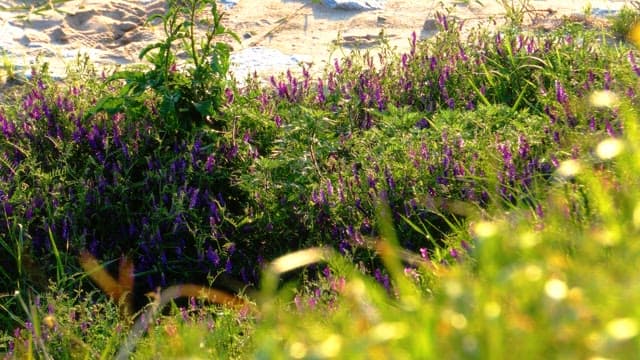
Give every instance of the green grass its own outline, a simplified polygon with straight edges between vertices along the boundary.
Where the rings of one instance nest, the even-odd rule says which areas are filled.
[[[31,79],[0,105],[0,327],[0,351],[8,358],[74,359],[78,358],[389,359],[634,358],[640,351],[640,302],[638,258],[640,254],[640,143],[637,51],[633,44],[609,40],[631,15],[623,11],[611,30],[593,31],[572,23],[544,35],[523,31],[519,19],[524,14],[514,6],[512,23],[496,31],[477,29],[463,39],[455,20],[438,14],[442,30],[433,40],[415,43],[410,52],[374,58],[366,52],[339,59],[316,80],[303,68],[298,79],[290,73],[273,77],[268,85],[249,77],[242,86],[227,77],[228,47],[215,39],[229,31],[221,27],[214,2],[193,0],[173,6],[164,18],[168,38],[147,50],[153,65],[101,77],[86,59],[79,58],[64,82],[52,81],[44,69],[35,68]],[[115,266],[123,254],[134,262],[136,314],[129,318],[89,280],[76,259],[88,250],[117,278]],[[206,304],[194,299],[168,301],[166,294],[145,299],[146,292],[189,281],[247,294],[248,305],[237,307]],[[204,42],[195,40],[190,20],[212,6],[212,26]],[[174,42],[186,47],[191,67],[174,63]]]

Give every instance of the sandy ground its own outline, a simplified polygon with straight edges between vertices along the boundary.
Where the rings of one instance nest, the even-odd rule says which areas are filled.
[[[332,9],[308,0],[239,0],[233,7],[219,6],[225,13],[224,23],[241,37],[242,43],[233,43],[234,51],[235,72],[240,77],[248,71],[271,72],[293,67],[300,61],[313,64],[317,69],[354,48],[374,48],[378,45],[379,34],[383,31],[391,45],[401,51],[407,51],[412,31],[421,39],[433,36],[437,31],[433,21],[436,12],[451,11],[452,15],[465,20],[469,26],[481,23],[491,24],[493,20],[502,21],[506,10],[495,0],[481,0],[482,6],[475,1],[431,0],[386,0],[382,10],[352,11]],[[80,0],[56,1],[0,0],[0,48],[14,64],[24,71],[38,58],[50,62],[53,73],[63,77],[64,64],[74,59],[78,53],[86,53],[99,66],[125,65],[139,62],[138,54],[146,45],[159,39],[162,34],[160,25],[144,24],[150,14],[163,12],[166,6],[165,0]],[[566,15],[582,13],[589,3],[597,16],[614,13],[629,1],[543,0],[529,0],[528,17],[542,23]],[[31,5],[29,10],[17,9]],[[341,45],[341,50],[336,50],[336,43]]]

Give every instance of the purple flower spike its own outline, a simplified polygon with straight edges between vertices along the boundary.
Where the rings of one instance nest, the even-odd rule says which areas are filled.
[[[213,169],[216,163],[215,155],[214,154],[210,154],[207,158],[205,165],[205,169],[207,172],[211,172]]]
[[[427,119],[425,118],[421,118],[420,120],[416,122],[415,126],[419,129],[426,129],[430,127],[430,125]]]
[[[610,90],[612,79],[611,75],[609,71],[605,71],[604,76],[604,84],[603,86],[605,90]]]
[[[377,181],[375,178],[370,175],[367,176],[367,177],[369,188],[370,188],[377,192],[377,186],[376,188]]]
[[[522,159],[526,159],[528,157],[530,149],[529,144],[524,136],[524,135],[521,134],[518,138],[518,143],[519,147],[518,151],[519,155]]]
[[[194,189],[193,190],[190,199],[189,205],[189,209],[191,209],[195,208],[198,204],[199,197],[199,193],[200,189],[196,188]]]
[[[605,129],[607,133],[610,137],[616,137],[615,131],[613,127],[613,126],[609,120],[606,120],[605,125]]]
[[[327,265],[322,271],[323,274],[327,280],[331,280],[332,279],[332,275],[331,270]]]
[[[7,138],[11,137],[14,133],[15,131],[15,127],[12,122],[8,121],[1,113],[0,116],[0,125],[2,129],[2,132],[6,138]]]
[[[387,292],[387,293],[391,294],[392,292],[390,280],[388,275],[384,274],[378,269],[377,268],[374,272],[374,278],[384,287]]]
[[[322,104],[324,103],[326,99],[324,93],[324,86],[322,78],[319,78],[318,80],[317,91],[317,95],[316,100],[317,98],[318,103]]]
[[[556,99],[559,103],[563,104],[567,104],[568,102],[568,96],[564,88],[560,82],[556,80],[554,84],[555,85]]]
[[[334,59],[334,66],[336,74],[341,74],[342,72],[342,70],[339,63],[338,58]]]
[[[464,62],[468,61],[468,56],[467,56],[465,51],[463,47],[461,45],[459,48],[459,55],[460,59]]]
[[[411,46],[410,53],[413,57],[414,56],[416,49],[417,35],[415,31],[413,31],[411,37]]]
[[[395,180],[391,172],[388,168],[386,169],[385,170],[385,174],[386,180],[390,190],[393,191],[395,190],[396,186]]]
[[[382,95],[381,88],[379,87],[377,87],[375,91],[374,96],[378,105],[378,109],[379,111],[383,111],[385,107],[385,105],[384,96]]]
[[[591,116],[589,120],[589,128],[591,131],[595,131],[597,127],[596,124],[596,118],[593,116]]]
[[[437,20],[444,30],[447,31],[449,30],[449,26],[448,21],[446,15],[444,15],[439,13],[436,15],[437,19]]]
[[[227,102],[227,104],[232,104],[234,100],[234,93],[232,89],[228,88],[225,89],[225,94]]]
[[[636,75],[640,76],[640,67],[637,65],[635,57],[633,53],[634,52],[630,50],[628,54],[628,59],[631,65],[633,70],[636,74]]]
[[[220,258],[217,252],[218,251],[213,250],[211,246],[209,246],[207,250],[206,257],[207,255],[207,260],[211,262],[214,266],[218,266],[220,262]]]
[[[428,249],[426,248],[421,248],[419,249],[421,257],[421,258],[426,261],[430,261]]]
[[[526,48],[527,54],[531,55],[532,54],[535,52],[536,48],[535,40],[530,38],[526,45]]]
[[[433,55],[430,59],[430,63],[429,67],[431,71],[434,71],[437,66],[437,58],[434,56]]]
[[[454,109],[455,107],[455,100],[451,97],[447,99],[446,102],[449,109]]]

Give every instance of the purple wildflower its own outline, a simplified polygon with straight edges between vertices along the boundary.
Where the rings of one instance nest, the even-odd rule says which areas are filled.
[[[339,63],[338,58],[334,59],[334,66],[336,74],[341,74],[342,72],[342,70]]]
[[[633,70],[636,74],[636,75],[640,76],[640,68],[637,64],[632,50],[630,50],[627,57],[631,65]]]
[[[210,204],[210,213],[211,217],[210,220],[213,220],[213,223],[216,224],[221,222],[221,218],[220,216],[217,202],[213,201]]]
[[[322,104],[324,103],[326,99],[324,93],[324,87],[322,78],[318,78],[317,92],[317,96],[316,98],[318,103]]]
[[[442,27],[445,31],[447,31],[449,30],[449,26],[448,21],[446,15],[442,14],[438,12],[436,15],[436,18],[438,22]]]
[[[243,138],[243,142],[248,143],[250,143],[252,138],[251,136],[251,132],[248,130],[244,132]]]
[[[388,186],[391,191],[394,191],[396,187],[396,184],[393,175],[389,169],[387,167],[385,170],[385,175]]]
[[[520,134],[518,138],[518,143],[519,147],[518,151],[520,158],[525,159],[528,157],[530,149],[529,144],[526,139],[524,135]]]
[[[595,131],[596,129],[596,120],[595,116],[591,116],[589,119],[589,128],[591,131]]]
[[[415,55],[417,38],[417,35],[415,31],[413,31],[411,35],[411,42],[410,53],[413,57]]]
[[[611,75],[609,71],[605,71],[604,76],[604,84],[603,86],[605,90],[609,90],[611,86],[612,79]]]
[[[234,93],[232,89],[228,88],[225,89],[225,94],[227,102],[227,104],[232,104],[234,100]]]
[[[378,109],[379,111],[383,111],[385,107],[384,97],[382,94],[380,86],[378,86],[375,91],[374,96],[378,105]]]
[[[610,137],[615,137],[615,131],[612,124],[609,120],[606,120],[605,123],[605,129],[607,133]]]
[[[376,188],[377,181],[373,176],[369,175],[367,177],[369,187],[377,192],[377,186]]]
[[[419,129],[426,129],[430,127],[430,125],[427,119],[425,118],[421,118],[420,120],[416,122],[415,126]]]
[[[626,94],[628,98],[632,99],[636,97],[636,95],[635,91],[632,86],[629,86],[626,91]]]
[[[429,252],[427,248],[421,248],[419,249],[421,257],[421,258],[426,261],[429,261]]]
[[[430,63],[429,67],[431,71],[434,71],[437,66],[437,58],[434,56],[433,55],[430,59]]]
[[[499,55],[503,55],[502,48],[502,37],[501,33],[497,33],[495,37],[495,40],[496,50]]]
[[[259,101],[261,106],[261,112],[266,112],[269,98],[268,97],[265,91],[264,93],[264,90],[258,98]]]
[[[535,40],[532,38],[531,38],[527,41],[526,48],[527,54],[531,55],[532,54],[535,52],[536,48]]]
[[[208,261],[210,261],[214,266],[218,266],[220,262],[220,258],[217,252],[218,251],[213,250],[211,246],[209,246],[207,250],[206,256]]]
[[[380,269],[375,269],[374,274],[374,278],[384,287],[388,294],[391,294],[392,292],[390,280],[388,275],[381,272]]]
[[[319,301],[320,296],[321,294],[320,289],[315,289],[313,295],[309,297],[308,304],[309,308],[312,310],[315,308]]]
[[[564,88],[561,83],[557,80],[556,79],[554,83],[555,87],[556,99],[559,103],[563,104],[567,104],[568,102],[568,96]]]
[[[200,189],[198,188],[194,188],[192,191],[192,192],[189,203],[189,209],[191,209],[195,208],[198,204],[199,197],[199,193]]]
[[[459,53],[460,59],[464,62],[468,61],[468,56],[467,56],[465,51],[463,47],[460,44],[459,49]]]
[[[449,109],[454,109],[455,107],[455,100],[451,97],[449,97],[446,101],[447,105]]]
[[[322,271],[322,272],[324,276],[327,280],[331,280],[332,279],[332,275],[331,270],[327,265]]]
[[[205,169],[207,172],[211,172],[213,169],[216,163],[215,156],[215,154],[210,154],[207,158],[205,165]]]
[[[0,115],[0,123],[2,130],[2,131],[6,138],[8,138],[12,136],[15,132],[15,127],[13,123],[9,121],[1,114]]]
[[[426,143],[422,141],[421,146],[420,153],[422,158],[427,161],[430,160],[430,156],[428,148]]]

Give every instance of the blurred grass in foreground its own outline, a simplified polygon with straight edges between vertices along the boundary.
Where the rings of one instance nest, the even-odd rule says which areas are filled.
[[[640,352],[638,333],[640,329],[640,283],[638,278],[640,247],[640,159],[638,117],[629,104],[617,102],[615,94],[603,92],[592,96],[593,105],[616,107],[623,115],[626,137],[617,139],[606,139],[597,146],[592,157],[562,163],[555,175],[556,181],[544,203],[544,215],[540,217],[518,210],[506,215],[470,221],[469,231],[473,246],[461,262],[448,266],[425,262],[414,272],[403,268],[394,256],[397,252],[390,223],[385,233],[387,257],[393,259],[386,263],[397,289],[396,299],[390,299],[379,284],[356,274],[352,266],[335,259],[335,277],[346,276],[335,302],[301,310],[283,311],[281,307],[266,312],[257,327],[255,340],[257,357],[262,359],[283,358],[365,358],[369,359],[470,358],[488,359],[531,358],[632,358]],[[416,284],[407,288],[407,280],[432,276],[434,286],[422,292]]]

